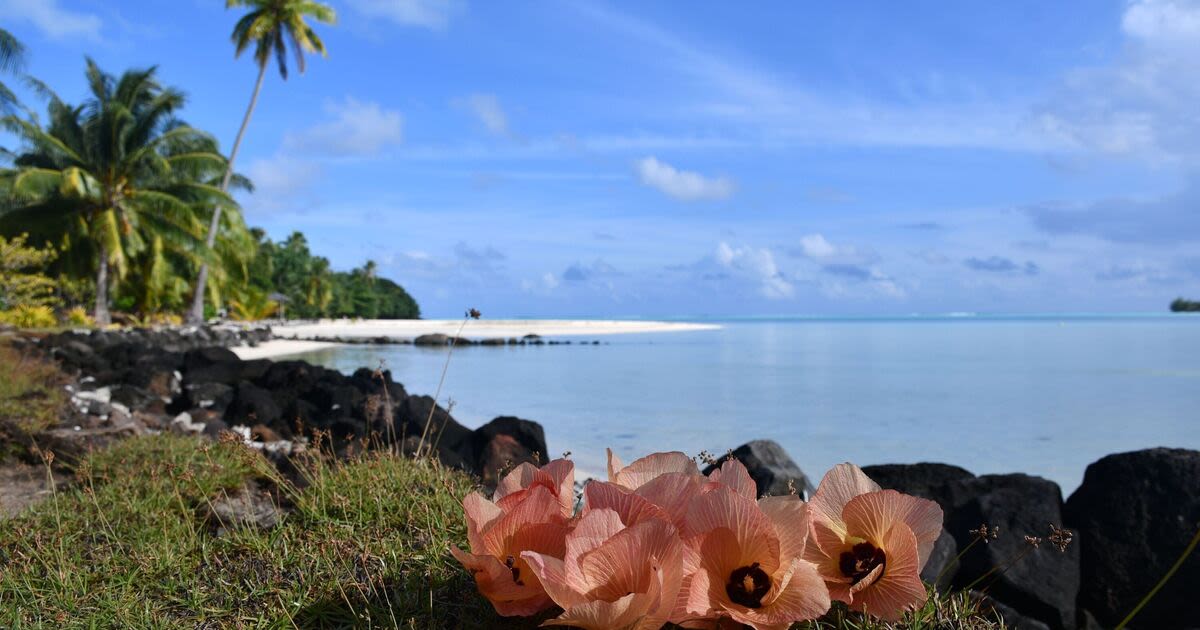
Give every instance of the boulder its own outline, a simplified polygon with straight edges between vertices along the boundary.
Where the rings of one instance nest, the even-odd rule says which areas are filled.
[[[1055,630],[1074,629],[1076,599],[1080,586],[1079,544],[1069,545],[1064,554],[1048,541],[1052,526],[1063,525],[1061,490],[1055,483],[1042,478],[1021,474],[983,476],[951,482],[947,488],[953,507],[946,520],[946,529],[953,534],[960,549],[969,545],[974,537],[969,531],[985,523],[990,527],[999,527],[1000,536],[986,544],[977,544],[963,555],[954,585],[964,588],[994,568],[1001,568],[973,586],[985,590],[989,595],[1025,617],[1043,622]],[[1025,540],[1025,536],[1041,537],[1044,541],[1036,549]]]
[[[205,518],[216,530],[219,535],[228,529],[246,528],[269,529],[275,526],[281,518],[281,512],[273,498],[267,493],[263,491],[253,482],[248,482],[245,486],[204,503]]]
[[[438,448],[454,452],[466,461],[474,463],[475,459],[472,440],[473,432],[454,420],[449,413],[439,406],[434,407],[434,400],[428,396],[409,396],[399,407],[394,417],[396,425],[395,434],[401,438],[412,436],[419,438],[424,434],[429,444],[437,444]],[[429,431],[424,431],[431,409],[435,409]]]
[[[1103,627],[1111,627],[1120,621],[1175,563],[1200,526],[1200,451],[1180,449],[1156,448],[1110,455],[1088,465],[1082,483],[1066,504],[1067,523],[1078,529],[1083,577],[1079,601]],[[1200,553],[1194,553],[1130,624],[1132,628],[1200,628]]]
[[[111,400],[127,407],[132,410],[154,413],[165,413],[166,405],[162,397],[158,396],[144,388],[133,385],[119,384],[111,388]]]
[[[184,386],[186,408],[193,408],[210,409],[223,413],[233,401],[235,392],[232,386],[216,382],[202,382]]]
[[[183,367],[186,371],[221,363],[235,363],[240,361],[237,355],[227,348],[214,346],[195,349],[187,352],[184,356],[184,363]]]
[[[514,467],[523,463],[530,463],[536,466],[546,462],[539,460],[532,451],[512,436],[501,433],[492,436],[490,440],[483,448],[480,455],[478,469],[484,485],[489,488],[494,488],[502,475]]]
[[[266,390],[246,381],[241,381],[237,386],[234,398],[226,411],[226,420],[232,424],[241,424],[249,426],[260,423],[270,425],[278,421],[281,417],[282,412],[270,393]]]
[[[959,565],[956,557],[959,550],[956,540],[947,530],[943,529],[941,534],[936,541],[925,566],[919,574],[922,580],[937,587],[943,592],[949,590],[957,573]]]
[[[210,347],[190,351],[185,355],[183,368],[184,384],[211,382],[223,383],[233,385],[242,379],[242,362],[234,353],[226,348],[216,347]]]
[[[779,444],[771,440],[755,440],[740,446],[705,469],[704,473],[707,474],[719,467],[730,455],[744,465],[755,482],[760,496],[780,496],[790,494],[792,485],[801,498],[807,500],[815,490],[809,479]]]
[[[449,344],[450,337],[444,334],[438,333],[419,335],[413,340],[413,344],[419,346],[444,346]]]
[[[478,465],[478,469],[487,476],[483,467],[485,455],[490,448],[504,454],[518,455],[518,451],[503,442],[497,445],[493,445],[496,436],[503,435],[510,437],[521,447],[520,453],[527,453],[528,460],[544,466],[550,459],[542,426],[536,422],[509,416],[504,416],[496,418],[475,430],[471,436],[473,459]],[[522,459],[526,455],[519,455]]]
[[[867,466],[863,467],[863,471],[884,489],[893,489],[903,493],[932,500],[938,503],[946,514],[950,513],[954,507],[949,484],[956,481],[962,481],[974,478],[972,473],[960,467],[938,463],[917,463],[915,464],[890,464]]]

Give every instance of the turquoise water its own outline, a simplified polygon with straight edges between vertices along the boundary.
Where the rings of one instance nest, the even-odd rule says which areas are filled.
[[[1157,446],[1200,448],[1200,316],[1040,316],[1032,317],[956,317],[877,319],[767,319],[724,321],[719,331],[605,336],[603,345],[460,348],[454,352],[440,400],[453,399],[453,416],[472,428],[498,415],[516,415],[543,423],[553,455],[569,450],[581,470],[602,472],[606,446],[628,459],[654,450],[721,453],[753,438],[770,438],[780,442],[811,477],[844,460],[865,464],[926,461],[954,463],[977,473],[1027,472],[1057,481],[1067,494],[1080,484],[1086,464],[1112,452]],[[411,393],[433,394],[445,359],[445,350],[398,346],[351,346],[297,356],[345,371],[384,362]]]

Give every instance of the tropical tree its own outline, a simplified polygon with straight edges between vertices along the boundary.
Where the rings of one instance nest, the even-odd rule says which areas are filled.
[[[51,94],[48,125],[10,115],[2,119],[5,127],[23,142],[10,168],[0,170],[0,188],[8,200],[0,212],[0,231],[22,231],[60,247],[60,263],[76,273],[84,265],[93,267],[95,282],[94,320],[101,326],[111,322],[109,310],[110,271],[118,278],[124,277],[139,255],[161,256],[168,251],[208,261],[213,255],[202,246],[203,226],[196,216],[204,208],[237,208],[227,193],[197,176],[210,171],[224,172],[227,164],[211,137],[177,120],[174,113],[184,105],[184,94],[159,84],[155,68],[128,71],[118,78],[105,73],[88,58],[86,75],[92,96],[81,106],[70,106]]]
[[[24,46],[8,31],[0,28],[0,72],[18,72],[23,65],[24,55]],[[0,80],[0,111],[9,111],[17,101],[15,94]]]
[[[227,191],[241,143],[256,106],[271,57],[275,57],[278,69],[283,79],[288,79],[287,54],[289,46],[294,54],[297,67],[302,74],[306,68],[305,53],[327,54],[325,45],[313,29],[306,22],[307,17],[328,24],[336,23],[336,13],[332,8],[312,0],[226,0],[226,8],[245,7],[250,10],[236,23],[231,37],[235,45],[235,56],[239,56],[251,46],[255,47],[254,58],[259,70],[251,98],[229,156],[226,174],[221,186],[221,191]],[[208,265],[202,263],[197,276],[189,322],[198,323],[203,320],[204,300],[209,271]],[[210,249],[214,246],[219,228],[221,210],[218,206],[213,213],[207,237],[207,244]]]

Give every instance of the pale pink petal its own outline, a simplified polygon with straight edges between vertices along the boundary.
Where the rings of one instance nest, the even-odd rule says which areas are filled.
[[[564,610],[563,615],[543,622],[541,626],[567,626],[583,628],[591,630],[608,630],[625,628],[635,623],[646,612],[635,607],[638,603],[644,606],[647,596],[631,593],[613,602],[596,600],[583,603]]]
[[[464,510],[467,521],[468,539],[472,553],[478,554],[490,552],[484,547],[482,532],[494,524],[503,514],[502,510],[497,506],[477,492],[473,492],[464,497],[463,504]]]
[[[608,509],[586,510],[575,523],[574,529],[566,536],[564,560],[568,579],[572,588],[585,593],[597,586],[588,582],[580,567],[582,558],[625,528],[615,511]]]
[[[612,483],[616,483],[616,475],[624,466],[620,458],[613,452],[611,448],[606,448],[607,458],[607,467],[608,481]]]
[[[785,496],[765,497],[758,501],[758,505],[771,522],[780,541],[780,553],[782,562],[787,563],[793,559],[803,557],[810,528],[808,506],[798,497],[789,495]]]
[[[879,491],[880,487],[866,476],[861,469],[850,463],[836,465],[826,473],[809,503],[813,520],[825,520],[832,524],[835,530],[842,520],[842,510],[851,499],[859,495]]]
[[[491,526],[482,533],[482,546],[491,553],[499,554],[501,550],[508,550],[510,540],[522,528],[532,524],[545,523],[554,523],[565,527],[565,521],[561,515],[556,497],[544,486],[534,486],[509,496],[505,500],[521,497],[520,501],[514,505],[499,518],[492,522]]]
[[[595,586],[588,595],[611,602],[627,593],[648,593],[652,582],[661,588],[665,579],[668,592],[663,593],[669,600],[663,603],[662,616],[667,615],[673,605],[681,577],[682,544],[674,527],[667,521],[655,519],[641,522],[618,533],[581,559],[581,569],[588,583]],[[656,608],[661,604],[655,601]]]
[[[757,561],[767,574],[773,574],[779,566],[780,541],[770,520],[759,508],[757,503],[733,492],[729,487],[720,486],[712,491],[693,498],[687,514],[686,529],[689,535],[702,535],[720,528],[728,529],[734,535],[734,544],[741,563],[729,569],[745,566]],[[707,552],[702,547],[702,554]]]
[[[533,572],[551,599],[560,607],[567,608],[587,601],[583,592],[576,590],[568,578],[563,560],[534,552],[526,551],[521,554],[522,558]]]
[[[585,510],[606,509],[615,511],[627,527],[647,519],[657,518],[671,522],[671,517],[664,510],[634,492],[613,483],[592,480],[584,488]]]
[[[472,573],[480,593],[491,602],[497,613],[503,616],[526,616],[535,614],[551,606],[552,602],[536,580],[522,584],[518,584],[509,568],[494,556],[469,554],[452,547],[451,552],[457,560]]]
[[[886,534],[882,544],[886,554],[886,561],[884,573],[868,587],[856,595],[852,607],[888,621],[898,621],[905,611],[918,608],[926,602],[927,592],[919,577],[917,543],[914,535],[906,525],[900,524]]]
[[[843,518],[851,533],[878,543],[896,523],[905,523],[917,539],[919,555],[918,571],[923,567],[942,528],[942,510],[935,502],[899,493],[892,489],[858,496],[851,500],[843,510]]]
[[[569,517],[573,514],[575,505],[575,489],[574,485],[575,477],[574,463],[566,459],[557,459],[550,462],[540,469],[539,473],[546,475],[550,481],[556,488],[556,492],[565,517]]]
[[[634,490],[651,480],[661,475],[669,473],[681,473],[699,476],[700,472],[692,459],[682,452],[668,452],[664,453],[655,453],[639,459],[624,467],[619,469],[614,468],[613,463],[615,456],[610,454],[610,470],[615,471],[610,478],[612,482]]]
[[[789,569],[789,578],[786,584],[771,603],[760,608],[752,609],[734,605],[726,609],[732,618],[759,630],[770,628],[788,628],[793,623],[817,618],[825,614],[832,604],[825,583],[813,565],[797,558]]]
[[[502,477],[497,484],[495,492],[493,495],[493,500],[498,502],[506,496],[518,491],[529,487],[533,482],[538,469],[533,464],[525,462],[515,467],[507,474]]]
[[[757,486],[742,463],[731,457],[724,462],[721,467],[711,472],[708,477],[711,482],[719,483],[729,487],[739,494],[751,500],[756,500],[758,496]]]
[[[688,473],[666,473],[651,480],[639,487],[635,493],[665,511],[676,527],[683,531],[687,512],[691,499],[699,493],[701,485],[700,481],[702,477]]]

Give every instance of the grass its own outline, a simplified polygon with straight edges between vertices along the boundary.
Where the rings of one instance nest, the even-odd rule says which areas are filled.
[[[67,401],[66,393],[63,386],[68,380],[53,362],[30,354],[21,352],[0,340],[0,463],[14,456],[26,456],[27,436],[55,425],[61,416]]]
[[[344,464],[311,457],[299,462],[307,487],[301,490],[280,480],[266,460],[237,443],[217,443],[163,435],[130,439],[83,461],[76,471],[77,487],[54,495],[20,517],[0,524],[0,628],[217,627],[257,628],[378,626],[412,628],[507,627],[475,593],[473,582],[448,554],[449,546],[466,544],[459,499],[473,487],[473,480],[426,461],[371,454]],[[279,525],[267,530],[239,526],[219,535],[206,516],[209,502],[255,478],[278,489],[278,500],[292,508]]]
[[[298,458],[299,483],[284,481],[264,458],[238,444],[163,435],[131,439],[91,455],[76,468],[74,489],[59,492],[20,517],[0,524],[0,628],[83,628],[106,627],[187,628],[393,627],[408,628],[528,628],[538,620],[504,620],[495,615],[448,552],[451,545],[466,546],[460,498],[475,487],[472,478],[427,461],[371,453],[343,463],[317,457]],[[242,526],[219,533],[207,515],[207,505],[249,480],[274,489],[277,501],[290,509],[278,526],[265,530]],[[977,619],[959,599],[936,597],[910,624],[886,625],[844,613],[832,613],[826,622],[801,625],[804,630],[872,630],[954,628],[987,629],[1000,627],[974,621],[949,626],[937,619]]]

